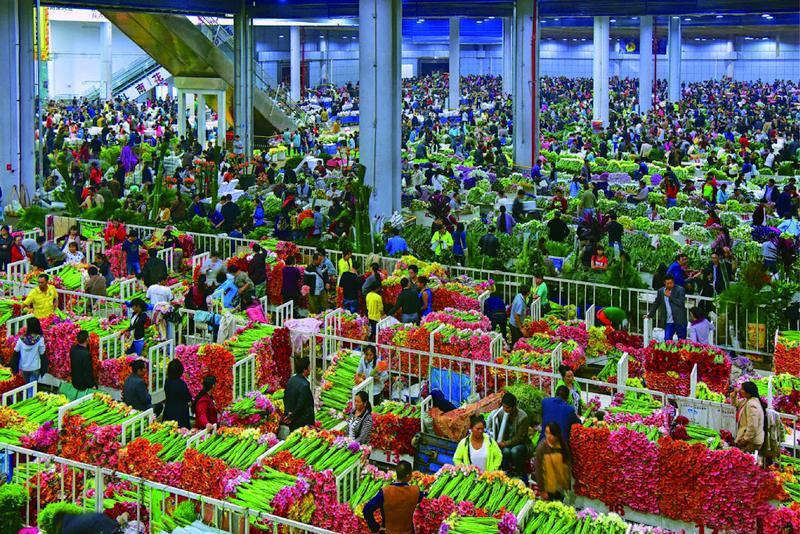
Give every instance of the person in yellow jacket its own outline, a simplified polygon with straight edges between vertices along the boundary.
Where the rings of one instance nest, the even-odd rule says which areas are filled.
[[[433,229],[434,231],[430,241],[432,250],[436,256],[440,256],[444,251],[452,249],[454,242],[451,234],[447,230],[442,222],[437,219],[434,224]]]
[[[486,471],[494,471],[500,469],[502,461],[502,452],[495,440],[485,433],[485,421],[481,415],[474,415],[470,417],[470,433],[458,443],[453,459],[455,465],[474,465]]]

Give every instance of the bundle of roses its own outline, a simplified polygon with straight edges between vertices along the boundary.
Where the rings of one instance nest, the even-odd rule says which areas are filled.
[[[469,330],[486,332],[491,331],[491,323],[488,317],[477,311],[466,311],[455,308],[446,308],[441,311],[436,311],[429,314],[422,320],[423,324],[431,322],[436,322],[451,325],[461,330]]]

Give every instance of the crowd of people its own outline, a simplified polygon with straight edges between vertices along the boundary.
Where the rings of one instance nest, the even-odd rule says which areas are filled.
[[[604,273],[614,268],[633,269],[617,212],[602,213],[600,200],[611,197],[631,205],[648,205],[649,220],[662,218],[662,208],[650,203],[649,192],[662,191],[670,208],[682,193],[709,215],[704,226],[715,233],[705,268],[692,271],[683,252],[655,273],[651,287],[657,292],[647,314],[658,321],[666,339],[688,338],[699,343],[713,342],[714,328],[706,301],[686,309],[687,293],[713,297],[724,291],[740,272],[729,229],[721,222],[716,210],[730,199],[757,202],[751,224],[761,227],[772,214],[781,220],[779,230],[799,236],[797,185],[793,177],[780,187],[772,180],[754,196],[747,184],[761,168],[775,169],[787,162],[796,168],[800,152],[800,90],[795,82],[739,82],[731,80],[684,84],[680,103],[665,103],[666,84],[658,81],[654,111],[637,115],[637,84],[633,80],[611,79],[610,122],[601,132],[592,129],[591,79],[542,78],[542,148],[552,153],[577,155],[584,164],[567,180],[546,157],[534,163],[529,179],[550,199],[532,211],[524,206],[532,196],[520,188],[510,206],[493,206],[479,240],[467,235],[464,194],[476,181],[450,164],[436,164],[436,154],[452,154],[497,177],[509,176],[513,166],[505,151],[513,136],[511,98],[503,93],[501,79],[489,76],[464,77],[458,111],[442,117],[448,92],[447,76],[437,74],[403,81],[403,204],[419,199],[437,207],[426,244],[434,259],[465,264],[467,256],[481,255],[493,266],[502,236],[511,234],[515,226],[555,209],[538,246],[546,259],[546,240],[564,244],[587,272]],[[49,103],[42,128],[46,190],[64,187],[84,210],[104,206],[113,197],[132,210],[153,213],[161,225],[181,225],[199,216],[217,232],[236,237],[255,234],[293,241],[350,235],[357,206],[351,167],[358,154],[358,135],[336,120],[341,113],[359,111],[358,85],[340,87],[325,86],[305,91],[307,124],[276,135],[291,155],[319,159],[319,163],[291,168],[264,152],[253,157],[255,179],[281,200],[280,212],[270,221],[260,197],[255,196],[252,217],[243,221],[241,207],[230,194],[222,194],[216,206],[206,202],[198,159],[214,163],[220,185],[243,177],[242,167],[230,161],[241,153],[241,141],[232,137],[230,150],[199,146],[192,133],[176,138],[177,107],[174,100]],[[562,500],[571,482],[570,430],[583,412],[573,370],[563,365],[554,396],[542,400],[540,414],[525,413],[512,393],[505,393],[497,410],[470,418],[468,435],[458,442],[453,463],[503,470],[526,481],[532,473],[544,499]],[[283,302],[298,301],[307,292],[308,311],[316,314],[336,306],[337,289],[341,289],[344,309],[367,316],[372,342],[380,319],[397,315],[403,323],[418,323],[434,309],[435,295],[417,265],[409,265],[396,301],[385,308],[380,260],[368,261],[366,273],[356,270],[349,247],[335,266],[322,245],[301,272],[299,257],[288,257],[280,273]],[[217,300],[224,309],[245,312],[252,322],[269,321],[258,302],[269,281],[265,250],[255,244],[245,272],[212,251],[181,305],[210,315],[209,327],[215,340],[219,329]],[[147,324],[157,324],[159,338],[174,337],[175,296],[165,282],[170,272],[154,247],[143,266],[139,257],[145,244],[134,231],[119,237],[127,273],[139,279],[146,297],[132,300],[126,351],[141,356]],[[184,427],[213,428],[218,420],[213,377],[205,377],[199,395],[190,395],[180,361],[172,359],[167,369],[164,403],[157,407],[163,418]],[[44,273],[22,302],[33,314],[15,347],[14,370],[28,384],[48,372],[40,321],[58,307],[58,294]],[[76,226],[58,240],[27,240],[3,226],[0,230],[0,269],[27,256],[36,268],[86,264],[85,240]],[[481,310],[510,347],[523,337],[522,324],[531,305],[538,302],[544,315],[551,305],[544,273],[553,265],[538,264],[531,287],[521,287],[510,303],[494,291]],[[403,533],[422,494],[409,481],[411,465],[399,462],[396,481],[363,506],[366,523],[377,530],[374,512],[380,508],[386,528]],[[388,377],[373,346],[365,348],[356,373],[374,378],[373,391],[356,394],[345,432],[358,443],[369,444],[372,431],[372,403],[380,403]],[[299,358],[285,390],[285,422],[291,431],[315,423],[310,360]],[[763,445],[766,413],[753,383],[747,381],[731,400],[740,412],[736,445],[754,453]],[[590,170],[596,160],[632,154],[638,167],[631,177],[640,187],[626,196]],[[70,353],[73,386],[80,392],[95,389],[87,333],[82,329]],[[153,406],[147,391],[145,363],[137,358],[122,390],[122,401],[141,411]],[[107,257],[99,253],[87,270],[86,293],[102,296],[114,280]],[[415,252],[399,225],[388,224],[382,248],[389,257]],[[708,172],[701,180],[679,180],[673,169],[702,159],[725,173]],[[171,176],[176,195],[171,203],[152,206],[159,170]],[[599,323],[624,328],[627,311],[610,305],[596,310]],[[775,239],[763,242],[763,266],[774,274],[780,260]],[[661,182],[646,181],[654,153],[667,167]],[[144,143],[156,148],[170,146],[169,158],[142,159]],[[330,206],[324,211],[312,202],[313,188],[326,190]],[[120,156],[104,169],[101,151],[121,144]],[[322,135],[339,134],[334,155],[325,151]],[[313,224],[301,228],[297,215],[308,207]],[[164,247],[175,245],[173,232],[166,231]]]

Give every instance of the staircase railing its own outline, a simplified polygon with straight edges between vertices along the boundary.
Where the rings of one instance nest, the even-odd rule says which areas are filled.
[[[265,93],[269,98],[270,114],[273,110],[276,103],[282,111],[290,116],[297,122],[306,122],[306,113],[291,100],[278,83],[273,84],[269,83],[269,77],[258,62],[254,62],[254,83],[258,89]],[[232,61],[234,61],[234,33],[231,25],[221,24],[216,17],[199,16],[201,32]]]
[[[149,56],[145,56],[132,62],[116,72],[112,76],[112,96],[122,92],[144,77],[158,68],[159,64]],[[99,98],[101,94],[101,87],[98,85],[89,91],[85,92],[83,96],[92,99]]]

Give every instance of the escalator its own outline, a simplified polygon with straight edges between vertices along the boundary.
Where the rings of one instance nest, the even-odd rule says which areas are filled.
[[[232,60],[232,50],[228,55],[223,49],[228,45],[227,39],[216,46],[207,36],[186,17],[173,15],[102,10],[102,15],[116,26],[158,63],[168,70],[173,76],[196,77],[214,77],[222,79],[228,84],[227,99],[227,110],[234,110],[233,96],[234,74],[234,64]],[[266,93],[268,85],[262,80],[255,82],[254,99],[254,132],[259,135],[269,135],[277,131],[296,128],[296,123],[290,114],[277,102],[277,91],[274,97]]]
[[[148,56],[133,62],[120,71],[114,73],[112,79],[112,96],[117,96],[141,81],[148,76],[160,68],[158,63]],[[100,97],[100,88],[95,88],[84,95],[86,98],[95,99]]]

